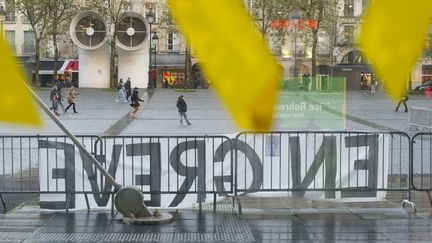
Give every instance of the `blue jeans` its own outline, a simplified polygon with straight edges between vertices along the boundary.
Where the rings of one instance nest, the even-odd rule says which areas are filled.
[[[58,103],[57,100],[52,100],[52,106],[53,107],[49,108],[55,112],[57,112],[58,107]]]
[[[188,125],[192,125],[191,124],[187,118],[186,112],[179,111],[180,117],[180,122],[182,126],[183,124],[183,117],[184,119],[187,123]]]
[[[121,101],[127,102],[124,92],[123,88],[122,90],[121,88],[118,92],[118,95],[116,99],[117,101],[121,99],[123,100]]]

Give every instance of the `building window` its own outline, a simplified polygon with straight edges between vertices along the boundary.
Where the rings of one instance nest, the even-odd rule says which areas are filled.
[[[250,11],[251,10],[253,9],[256,2],[256,0],[247,0],[247,7]]]
[[[146,3],[145,6],[145,11],[144,16],[147,16],[148,13],[151,12],[153,13],[155,17],[155,22],[153,23],[158,23],[159,21],[159,16],[158,5],[155,3]]]
[[[23,54],[34,54],[35,52],[35,41],[34,32],[32,31],[24,31],[24,41],[23,48],[22,50]]]
[[[167,50],[170,52],[178,52],[179,50],[179,42],[177,33],[168,33],[167,40]]]
[[[423,65],[422,68],[422,83],[423,83],[429,80],[432,80],[432,65]]]
[[[344,16],[349,17],[353,17],[354,15],[354,0],[345,0],[344,7]]]
[[[349,26],[344,26],[344,44],[348,46],[350,46],[354,44],[354,26],[348,25]]]
[[[15,31],[13,31],[7,30],[6,32],[5,30],[5,35],[6,39],[8,42],[10,46],[14,51],[16,50],[15,47]]]
[[[5,9],[6,13],[5,20],[11,22],[15,22],[15,5],[14,1],[10,0],[6,0],[5,5],[6,5]]]

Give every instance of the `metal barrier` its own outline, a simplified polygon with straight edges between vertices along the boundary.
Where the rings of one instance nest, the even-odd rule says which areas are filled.
[[[160,196],[168,193],[174,195],[170,206],[177,206],[190,194],[195,194],[200,207],[208,194],[212,194],[215,202],[217,194],[222,195],[233,194],[233,157],[231,140],[227,137],[221,136],[149,136],[100,137],[94,136],[78,136],[81,142],[95,157],[116,180],[124,185],[132,185],[140,188],[148,199],[146,203],[150,206],[160,206],[164,199]],[[40,202],[41,208],[62,209],[76,208],[77,204],[85,202],[88,209],[94,206],[105,207],[115,192],[112,186],[87,158],[84,153],[80,152],[66,136],[18,136],[14,137],[0,137],[0,198],[5,208],[3,193],[40,193]],[[93,196],[93,200],[89,200],[89,194]],[[57,194],[64,194],[63,198]]]
[[[0,197],[5,210],[6,204],[3,194],[57,194],[61,193],[66,195],[66,201],[62,207],[67,209],[72,204],[68,202],[75,193],[91,193],[83,190],[76,189],[72,183],[76,179],[74,164],[75,153],[77,149],[69,138],[65,136],[0,136]],[[93,152],[93,143],[100,137],[91,135],[78,137],[83,144]],[[43,180],[40,177],[43,173],[46,175]],[[81,175],[82,180],[86,175]]]
[[[236,140],[235,195],[238,199],[239,194],[285,191],[291,192],[292,197],[308,197],[316,199],[332,198],[385,197],[385,192],[392,191],[400,191],[408,193],[406,198],[410,199],[409,170],[410,138],[406,133],[396,132],[326,132],[322,131],[312,132],[306,131],[255,133],[240,133]],[[241,206],[239,201],[239,210],[241,213]]]
[[[410,199],[412,190],[428,192],[432,190],[432,133],[418,133],[412,139],[404,132],[372,132],[282,131],[265,133],[240,133],[234,140],[224,136],[117,136],[113,137],[79,136],[81,141],[110,173],[123,185],[133,185],[138,187],[144,192],[148,206],[158,206],[166,202],[163,195],[170,195],[169,206],[177,206],[191,193],[200,208],[208,194],[213,194],[213,202],[218,196],[239,195],[250,193],[277,192],[288,192],[297,197],[337,198],[360,197],[384,197],[386,192],[395,191],[407,193],[406,198]],[[74,208],[76,202],[85,202],[88,209],[94,206],[105,206],[115,193],[113,188],[97,170],[86,159],[66,136],[0,136],[0,199],[5,208],[4,194],[19,193],[34,193],[41,194],[41,206],[60,209]],[[61,201],[53,202],[54,194],[65,194]],[[93,196],[93,200],[89,200],[89,195]]]
[[[427,192],[432,190],[432,133],[418,133],[413,136],[412,141],[412,168],[411,170],[412,174],[411,179],[412,188],[418,191],[425,191]]]

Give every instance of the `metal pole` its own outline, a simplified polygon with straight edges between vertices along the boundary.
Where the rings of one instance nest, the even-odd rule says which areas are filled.
[[[152,33],[151,28],[152,30],[152,25],[153,24],[149,23],[149,56],[149,67],[148,76],[149,74],[148,80],[148,84],[147,89],[151,89],[153,88],[152,77],[152,63],[151,59],[152,49]]]
[[[122,188],[122,185],[116,182],[115,180],[104,168],[86,149],[80,142],[62,123],[57,117],[46,105],[32,89],[23,81],[22,80],[23,85],[30,91],[32,95],[35,100],[40,106],[48,115],[59,127],[74,143],[83,153],[87,155],[90,160],[98,169],[108,180],[114,187],[116,191],[117,191]]]
[[[295,28],[294,43],[294,77],[298,77],[297,62],[297,24],[299,23],[295,22],[296,23],[294,27]]]
[[[156,85],[157,73],[157,60],[156,62],[157,54],[157,48],[156,44],[157,46],[156,42],[157,43],[155,40],[154,53],[154,77],[152,72],[153,85]]]

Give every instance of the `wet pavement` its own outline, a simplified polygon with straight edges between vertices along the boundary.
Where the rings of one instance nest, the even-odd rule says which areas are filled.
[[[170,211],[176,217],[173,222],[161,225],[127,225],[122,222],[122,216],[118,214],[112,217],[110,211],[73,211],[68,213],[39,211],[37,207],[25,207],[8,214],[0,215],[0,242],[6,242],[152,242],[289,242],[345,242],[349,241],[368,242],[402,242],[429,241],[432,237],[431,227],[432,219],[431,214],[414,214],[400,208],[362,208],[340,209],[294,209],[250,210],[239,215],[233,210],[226,209],[215,212],[204,210],[200,213],[195,209],[186,209]]]

